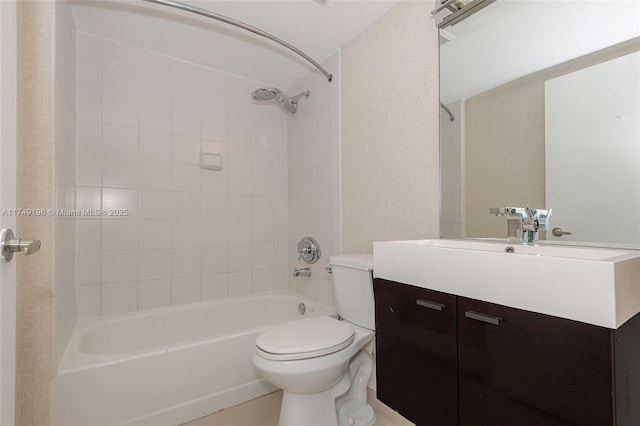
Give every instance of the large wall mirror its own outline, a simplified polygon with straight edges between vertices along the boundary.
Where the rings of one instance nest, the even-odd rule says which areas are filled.
[[[553,209],[549,229],[540,236],[542,240],[566,243],[640,248],[640,1],[573,1],[497,0],[458,23],[440,29],[440,65],[441,111],[440,120],[442,197],[441,236],[445,238],[506,238],[506,219],[489,214],[491,207],[525,207]],[[549,230],[556,227],[571,233],[556,237]]]

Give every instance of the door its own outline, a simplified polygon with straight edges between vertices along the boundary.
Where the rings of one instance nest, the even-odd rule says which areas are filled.
[[[559,236],[547,230],[547,239],[563,241],[577,241],[640,244],[640,78],[640,51],[550,80],[545,83],[545,113],[546,207],[553,209],[550,228],[559,227],[573,234]]]
[[[0,1],[0,213],[0,228],[15,228],[16,223],[15,216],[7,211],[16,207],[16,40],[16,1]],[[0,425],[14,425],[15,387],[15,323],[16,301],[16,273],[15,262],[5,263],[0,262]]]
[[[568,426],[572,425],[591,426],[614,426],[614,420],[612,343],[613,331],[605,328],[462,297],[458,297],[459,426]]]
[[[457,412],[456,329],[456,296],[376,278],[374,282],[376,329],[376,360],[377,398],[417,425],[457,426]]]

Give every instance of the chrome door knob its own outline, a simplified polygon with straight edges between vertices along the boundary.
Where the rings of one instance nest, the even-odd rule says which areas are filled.
[[[552,232],[553,236],[557,237],[561,237],[565,235],[572,235],[572,233],[568,231],[565,231],[563,228],[559,227],[554,227],[552,230]]]
[[[10,262],[13,258],[13,254],[17,252],[21,252],[27,255],[33,254],[39,250],[41,246],[41,240],[30,240],[16,239],[11,229],[3,229],[0,232],[0,250],[3,262]]]

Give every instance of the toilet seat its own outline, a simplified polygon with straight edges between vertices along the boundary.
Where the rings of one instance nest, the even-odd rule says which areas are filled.
[[[260,335],[256,340],[256,353],[262,358],[272,360],[301,360],[330,354],[341,350],[350,345],[354,339],[355,331],[349,323],[337,320],[328,316],[316,316],[293,321],[271,328]]]

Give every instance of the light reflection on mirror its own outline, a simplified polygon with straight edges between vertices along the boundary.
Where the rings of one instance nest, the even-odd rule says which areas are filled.
[[[441,236],[445,238],[506,238],[506,219],[488,214],[491,207],[513,207],[554,208],[549,229],[560,227],[572,234],[555,237],[549,232],[542,233],[541,239],[558,243],[609,246],[640,247],[640,53],[640,1],[517,1],[500,0],[455,25],[441,30],[440,62],[441,100],[456,118],[453,122],[442,108],[440,118],[442,198]],[[563,104],[551,105],[549,100],[563,99]]]

